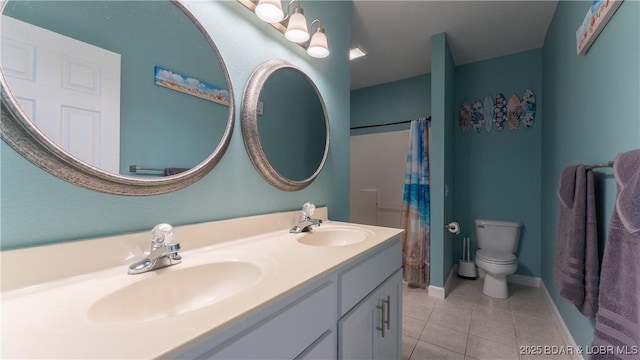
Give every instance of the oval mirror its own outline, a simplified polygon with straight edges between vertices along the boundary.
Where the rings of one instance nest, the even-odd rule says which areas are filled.
[[[2,139],[24,157],[50,173],[75,184],[102,192],[125,195],[153,195],[177,190],[198,181],[217,164],[228,146],[233,129],[234,105],[229,75],[214,43],[197,19],[178,1],[32,1],[10,0],[2,3]]]
[[[284,191],[295,191],[305,188],[316,178],[324,165],[329,150],[329,125],[325,104],[316,86],[306,74],[292,64],[282,60],[271,60],[259,66],[251,76],[244,93],[241,114],[241,123],[244,142],[250,158],[258,172],[273,186]]]

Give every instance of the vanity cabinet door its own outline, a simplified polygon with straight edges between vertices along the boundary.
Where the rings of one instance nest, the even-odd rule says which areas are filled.
[[[338,359],[400,359],[401,353],[401,312],[402,292],[401,270],[398,270],[343,317],[339,320],[338,329],[339,333],[338,348]]]
[[[339,337],[338,342],[338,359],[373,359],[376,352],[377,342],[377,328],[381,321],[381,312],[376,308],[375,293],[366,298],[348,313],[339,321],[338,326]]]
[[[399,269],[394,275],[385,282],[379,291],[381,300],[384,302],[385,312],[385,336],[380,338],[379,354],[378,359],[400,359],[402,351],[401,345],[402,343],[402,273]]]

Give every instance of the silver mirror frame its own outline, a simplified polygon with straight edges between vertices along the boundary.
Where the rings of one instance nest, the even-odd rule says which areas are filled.
[[[241,109],[241,126],[244,143],[250,158],[255,168],[266,181],[276,188],[285,191],[297,191],[303,189],[311,184],[319,174],[325,163],[328,155],[330,139],[330,127],[325,103],[316,85],[307,74],[294,65],[284,60],[270,60],[257,67],[250,77],[243,94]],[[323,157],[318,167],[310,177],[301,181],[292,180],[281,175],[271,164],[267,158],[262,146],[258,132],[257,111],[260,94],[268,78],[276,71],[285,68],[295,70],[307,79],[315,91],[321,103],[326,126],[326,139]]]
[[[76,185],[89,189],[105,193],[130,196],[144,196],[162,194],[178,190],[197,182],[213,169],[221,159],[229,145],[233,131],[235,110],[232,86],[228,71],[218,49],[205,29],[190,11],[178,0],[169,0],[176,6],[192,21],[205,38],[218,58],[226,80],[230,96],[229,113],[226,129],[220,142],[211,154],[203,161],[188,171],[172,176],[154,179],[143,179],[110,173],[79,160],[53,142],[39,129],[30,121],[15,99],[9,88],[2,69],[0,69],[0,85],[2,110],[1,114],[0,131],[1,139],[22,156],[37,166],[57,177]],[[1,14],[7,2],[3,0],[0,6]]]

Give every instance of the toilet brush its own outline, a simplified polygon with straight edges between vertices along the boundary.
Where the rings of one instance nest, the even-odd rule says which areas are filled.
[[[470,237],[463,237],[463,258],[459,260],[458,271],[458,276],[465,279],[475,279],[478,277],[476,269],[475,264],[471,259],[470,254]]]

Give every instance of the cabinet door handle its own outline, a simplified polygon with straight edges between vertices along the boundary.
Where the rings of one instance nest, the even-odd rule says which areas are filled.
[[[376,327],[376,331],[377,330],[381,331],[381,335],[384,339],[385,335],[385,317],[384,300],[382,305],[377,305],[376,308],[380,310],[381,314],[381,318],[380,323],[381,321],[381,325],[380,327]]]
[[[386,317],[385,321],[387,330],[390,330],[390,310],[391,306],[390,301],[390,296],[387,296],[386,300],[383,300],[383,306],[384,306],[386,302]]]

